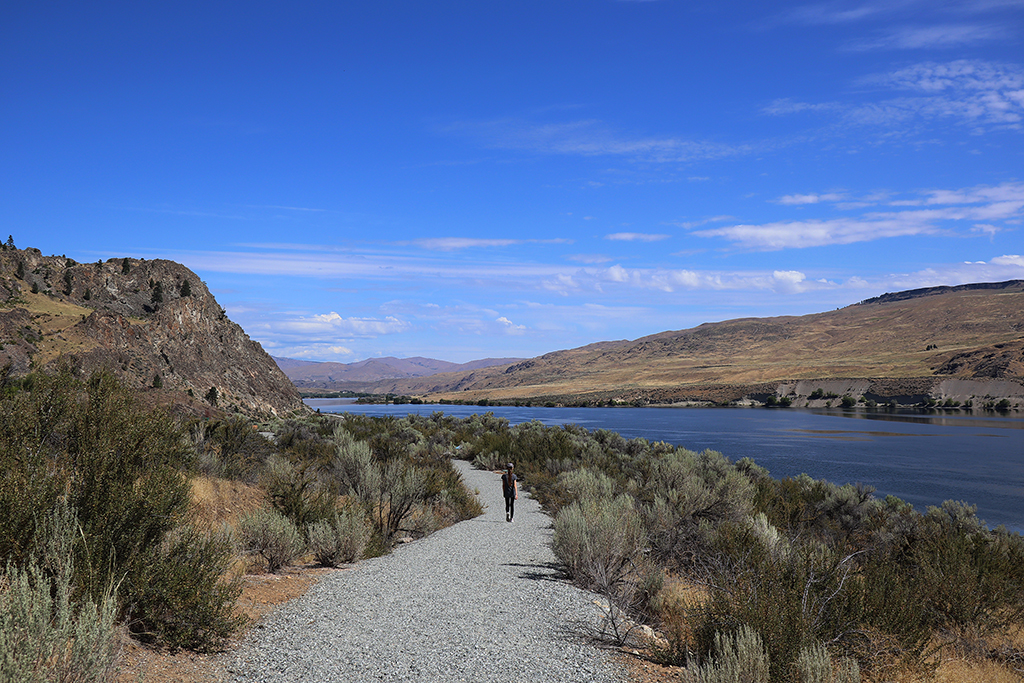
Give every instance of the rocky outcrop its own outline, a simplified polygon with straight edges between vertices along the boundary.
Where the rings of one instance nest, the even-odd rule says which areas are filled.
[[[10,364],[10,373],[23,374],[31,368],[46,370],[69,361],[84,372],[103,369],[115,373],[129,388],[190,396],[194,411],[217,407],[253,415],[279,415],[303,407],[297,390],[260,345],[229,319],[201,279],[181,264],[165,260],[117,259],[83,265],[61,256],[43,256],[35,249],[4,250],[0,253],[0,368]]]

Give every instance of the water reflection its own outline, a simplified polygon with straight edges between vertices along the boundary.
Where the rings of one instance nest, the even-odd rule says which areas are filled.
[[[966,415],[951,415],[942,411],[934,410],[925,411],[921,410],[877,411],[873,410],[857,411],[833,411],[825,410],[817,411],[809,410],[809,412],[854,419],[889,421],[944,426],[983,426],[1002,429],[1024,429],[1024,419],[1013,416],[999,417],[986,415],[982,416]]]

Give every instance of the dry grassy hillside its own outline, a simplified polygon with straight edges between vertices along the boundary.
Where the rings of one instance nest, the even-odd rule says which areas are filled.
[[[738,400],[744,396],[774,394],[785,384],[790,392],[799,380],[868,379],[868,391],[880,397],[934,395],[945,378],[984,383],[1005,395],[1024,397],[1024,280],[990,285],[941,288],[889,295],[834,311],[797,317],[751,318],[704,324],[688,330],[661,333],[629,342],[613,343],[557,352],[509,366],[389,384],[387,391],[450,399],[476,400],[482,398],[509,400],[546,398],[661,402]]]

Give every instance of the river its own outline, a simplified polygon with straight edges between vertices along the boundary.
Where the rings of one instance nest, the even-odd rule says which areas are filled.
[[[1000,525],[1024,534],[1024,417],[1006,417],[935,413],[906,412],[744,408],[565,408],[438,405],[359,405],[337,399],[306,399],[307,404],[324,412],[348,412],[375,416],[443,413],[460,418],[489,411],[515,424],[535,419],[547,425],[577,424],[590,430],[607,429],[628,438],[644,437],[651,441],[663,441],[693,450],[714,449],[734,461],[749,456],[778,479],[803,473],[840,484],[859,482],[876,488],[876,496],[894,495],[914,505],[919,511],[951,499],[978,505],[978,515],[992,527]]]

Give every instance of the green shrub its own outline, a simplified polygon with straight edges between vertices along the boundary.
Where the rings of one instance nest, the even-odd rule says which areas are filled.
[[[567,567],[570,574],[576,581],[605,595],[612,594],[614,588],[626,581],[633,573],[644,545],[645,537],[641,520],[629,496],[621,495],[613,499],[591,499],[572,504],[562,509],[555,518],[552,545],[556,557]]]
[[[755,488],[750,478],[719,453],[713,451],[695,452],[681,449],[643,460],[636,478],[646,483],[639,491],[646,526],[649,530],[652,549],[656,557],[667,563],[684,566],[707,546],[709,528],[727,522],[738,523],[751,514]]]
[[[241,577],[225,578],[234,557],[231,541],[223,534],[205,535],[190,527],[186,527],[173,535],[152,553],[148,573],[143,577],[133,577],[128,587],[132,600],[130,611],[133,616],[128,622],[129,631],[139,640],[158,643],[171,649],[184,648],[199,651],[217,650],[244,622],[244,618],[234,614],[234,605],[242,590]]]
[[[581,468],[568,471],[558,475],[558,487],[567,500],[581,501],[610,499],[614,497],[615,489],[615,481],[603,473],[594,471],[588,468]]]
[[[264,559],[269,572],[275,573],[282,567],[293,563],[305,550],[305,543],[295,524],[285,516],[276,510],[261,509],[240,519],[236,532],[240,549],[244,552],[258,555]]]
[[[435,530],[483,514],[483,508],[477,497],[467,489],[459,473],[450,461],[446,459],[422,466],[419,471],[425,471],[425,478],[423,495],[425,504],[430,507],[430,512],[436,524]]]
[[[768,683],[770,670],[769,659],[758,633],[747,625],[741,625],[734,636],[719,633],[715,633],[715,657],[708,657],[708,661],[701,665],[691,665],[682,671],[681,680],[687,683]]]
[[[267,459],[262,481],[273,507],[292,521],[298,529],[332,516],[335,506],[335,497],[331,491],[321,483],[316,463],[300,460],[296,464],[282,457],[274,455]]]
[[[190,427],[190,437],[198,456],[201,471],[211,476],[255,482],[265,460],[275,451],[274,444],[257,431],[250,420],[240,416],[235,416],[221,420],[208,422],[196,421]]]
[[[128,576],[146,574],[149,551],[183,520],[190,503],[190,489],[182,470],[191,464],[189,452],[175,424],[163,413],[142,411],[129,392],[110,375],[96,374],[86,383],[77,382],[67,368],[56,376],[35,376],[26,389],[0,402],[0,509],[8,511],[10,523],[0,527],[0,559],[24,567],[34,543],[34,519],[54,509],[62,495],[77,515],[82,542],[75,545],[75,590],[98,602],[111,585]]]
[[[351,563],[360,559],[368,541],[368,532],[365,515],[361,509],[355,506],[349,506],[335,513],[333,519],[318,521],[307,528],[308,548],[314,555],[318,563],[323,566],[334,567],[344,563]]]
[[[842,556],[816,541],[791,543],[786,553],[766,546],[759,535],[749,526],[727,525],[717,531],[715,542],[717,562],[708,567],[705,579],[714,588],[703,613],[699,614],[695,631],[697,652],[706,653],[712,650],[716,633],[732,631],[742,625],[748,625],[760,634],[772,665],[773,680],[783,681],[805,644],[817,641],[832,642],[857,631],[861,610],[852,556]]]
[[[380,485],[380,473],[375,463],[369,447],[364,441],[358,441],[346,430],[338,428],[332,437],[337,452],[328,466],[329,478],[338,495],[351,495],[363,501],[370,501]]]
[[[79,521],[64,496],[56,501],[53,509],[36,522],[33,549],[23,569],[10,564],[0,579],[0,681],[104,681],[114,664],[116,637],[114,622],[117,611],[116,599],[110,590],[104,592],[99,602],[76,600],[74,593],[74,551],[80,532]]]
[[[114,624],[117,603],[111,594],[105,594],[98,604],[89,599],[77,604],[72,599],[72,577],[66,573],[51,577],[31,561],[24,570],[9,566],[3,576],[3,587],[0,591],[0,680],[29,683],[60,682],[100,682],[108,680],[115,663],[117,635]]]
[[[497,451],[492,451],[477,454],[473,460],[473,464],[477,469],[493,471],[503,469],[508,462],[507,458],[505,458]]]
[[[814,643],[802,649],[796,663],[796,668],[800,683],[860,683],[860,672],[856,660],[845,657],[841,658],[838,665],[834,665],[831,655],[825,646],[820,643]]]
[[[425,501],[426,483],[424,472],[419,468],[394,459],[380,464],[379,488],[374,492],[370,503],[377,532],[388,542],[398,532],[403,522],[411,513],[415,505]]]

